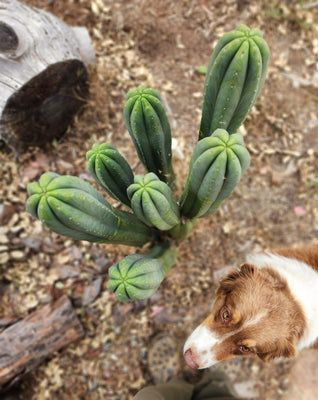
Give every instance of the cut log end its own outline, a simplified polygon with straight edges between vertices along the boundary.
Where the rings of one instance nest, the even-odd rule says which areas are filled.
[[[61,20],[50,13],[33,7],[29,7],[18,0],[6,0],[0,8],[0,138],[17,156],[26,150],[30,146],[41,146],[46,142],[51,142],[53,138],[60,138],[88,98],[89,91],[88,72],[87,67],[95,63],[95,52],[87,29],[83,27],[70,27]]]
[[[60,138],[64,133],[69,125],[73,120],[75,115],[87,100],[89,93],[89,86],[87,69],[81,60],[68,60],[67,61],[59,62],[49,66],[41,73],[33,78],[23,86],[8,99],[2,115],[1,128],[1,136],[8,146],[17,150],[24,150],[29,146],[36,145],[38,146],[50,141],[54,138]]]

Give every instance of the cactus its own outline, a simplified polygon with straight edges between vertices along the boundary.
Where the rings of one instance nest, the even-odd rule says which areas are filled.
[[[88,163],[88,170],[94,179],[109,195],[130,207],[130,201],[127,195],[127,189],[130,184],[132,184],[134,179],[132,170],[127,162],[121,154],[110,144],[104,143],[100,145],[94,144],[91,150],[87,152],[86,156]]]
[[[201,121],[199,139],[210,136],[217,128],[225,129],[231,134],[235,133],[245,119],[247,114],[255,103],[265,80],[269,58],[269,49],[267,43],[262,37],[262,32],[257,29],[250,29],[244,25],[240,25],[237,29],[222,36],[212,54],[207,71],[205,86],[204,100]]]
[[[42,175],[38,183],[30,183],[27,188],[28,192],[30,196],[27,201],[27,209],[34,217],[38,218],[49,228],[55,232],[72,238],[94,242],[107,243],[117,243],[135,246],[140,246],[146,243],[151,237],[151,230],[140,221],[134,215],[124,211],[120,211],[111,206],[97,190],[88,183],[79,178],[70,176],[62,176],[49,172]]]
[[[110,144],[94,144],[86,156],[89,171],[96,183],[114,199],[129,207],[130,211],[123,211],[113,206],[90,184],[79,178],[49,172],[42,175],[39,182],[28,184],[27,210],[53,231],[72,238],[94,242],[141,246],[148,244],[150,250],[144,254],[130,254],[109,269],[108,289],[116,294],[117,298],[122,301],[148,298],[154,294],[177,257],[176,243],[188,235],[200,218],[214,213],[232,192],[250,163],[250,156],[244,145],[243,137],[236,131],[257,99],[265,78],[269,54],[268,47],[259,30],[240,25],[236,30],[224,35],[219,41],[211,57],[207,72],[199,140],[194,149],[184,190],[178,203],[174,200],[175,178],[171,157],[171,130],[162,101],[157,91],[142,86],[128,92],[124,109],[125,122],[140,159],[146,169],[146,175],[134,175],[125,158]]]
[[[160,244],[151,249],[146,255],[134,254],[128,256],[118,263],[109,268],[109,280],[107,286],[110,291],[115,293],[117,297],[120,301],[128,301],[146,299],[152,296],[157,290],[168,271],[174,263],[178,253],[177,248],[166,244]]]
[[[249,166],[250,158],[249,154],[244,145],[243,137],[239,134],[234,134],[230,136],[228,132],[222,129],[217,129],[211,136],[200,140],[197,144],[190,162],[190,169],[189,174],[184,191],[181,198],[181,214],[189,218],[195,218],[206,216],[212,213],[219,207],[223,200],[230,195],[246,170]]]
[[[127,95],[126,102],[124,109],[124,117],[127,128],[137,151],[139,157],[148,172],[153,172],[163,181],[172,184],[175,178],[171,158],[171,134],[170,125],[163,106],[159,93],[153,89],[149,89],[143,86],[139,86],[136,90],[130,90]]]
[[[128,187],[127,191],[131,204],[133,210],[137,217],[147,225],[156,227],[156,228],[164,231],[173,228],[179,221],[179,211],[177,203],[173,199],[171,190],[167,184],[159,180],[159,178],[153,173],[149,173],[144,176],[139,175],[135,176],[133,184]]]

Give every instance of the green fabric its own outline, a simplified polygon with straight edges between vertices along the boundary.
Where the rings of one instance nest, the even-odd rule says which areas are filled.
[[[233,394],[234,390],[229,380],[225,374],[220,371],[211,371],[205,375],[200,382],[195,385],[190,384],[183,380],[173,380],[166,383],[147,387],[141,390],[132,400],[231,400],[235,399],[240,400],[244,400],[234,396]]]
[[[194,386],[188,383],[183,380],[172,380],[167,383],[163,384],[159,384],[154,386],[149,386],[143,389],[137,393],[133,400],[191,400]]]

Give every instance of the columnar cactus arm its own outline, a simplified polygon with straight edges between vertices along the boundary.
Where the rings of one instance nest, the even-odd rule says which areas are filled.
[[[175,177],[172,165],[171,136],[170,124],[166,115],[165,110],[158,92],[153,89],[148,89],[143,86],[139,86],[137,90],[132,90],[127,93],[127,100],[124,109],[124,117],[126,125],[137,151],[139,157],[147,170],[156,174],[165,182],[172,183]]]
[[[60,176],[49,172],[42,175],[38,183],[32,183],[28,185],[28,191],[30,195],[27,201],[27,210],[34,216],[39,219],[54,232],[78,239],[104,243],[118,243],[135,246],[140,246],[146,243],[151,237],[151,230],[130,213],[117,210],[111,206],[95,188],[80,178],[69,176]]]
[[[159,178],[153,173],[149,173],[144,176],[139,175],[135,176],[134,181],[135,183],[129,186],[127,190],[128,196],[131,202],[131,206],[134,212],[139,219],[149,226],[153,226],[161,230],[169,230],[179,222],[179,209],[177,204],[173,199],[171,190],[167,184],[159,180]]]
[[[86,153],[88,169],[94,179],[109,195],[130,207],[130,201],[127,195],[127,189],[129,185],[133,183],[133,173],[129,165],[123,156],[117,151],[115,147],[107,143],[100,144],[94,144],[91,150]]]
[[[113,265],[109,270],[109,280],[107,286],[110,291],[115,293],[117,297],[120,301],[128,301],[146,299],[152,296],[157,290],[168,271],[174,263],[178,254],[177,248],[166,244],[162,244],[156,246],[145,255],[133,254],[126,257],[117,264]]]
[[[238,134],[229,135],[227,131],[218,128],[212,135],[201,140],[196,145],[190,164],[190,169],[189,174],[184,191],[181,198],[181,214],[189,218],[197,218],[209,215],[217,209],[225,198],[230,195],[241,178],[248,166],[250,161],[250,156],[244,145],[243,137]]]
[[[244,40],[240,31],[237,38],[230,40],[221,48],[218,45],[212,54],[210,62],[208,67],[205,81],[204,100],[203,104],[199,139],[210,136],[212,132],[212,126],[214,110],[219,91],[226,71],[234,56]]]
[[[269,51],[267,43],[262,37],[262,33],[257,29],[250,29],[244,25],[240,25],[237,29],[224,35],[219,41],[211,57],[207,71],[205,83],[204,101],[203,106],[199,138],[200,139],[208,136],[218,128],[222,128],[227,130],[231,134],[235,133],[239,127],[244,121],[248,112],[255,103],[265,80],[269,56]]]

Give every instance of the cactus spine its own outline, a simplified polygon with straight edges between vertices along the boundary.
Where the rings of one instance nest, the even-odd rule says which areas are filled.
[[[210,136],[217,128],[225,129],[231,134],[235,133],[245,119],[247,114],[255,103],[265,80],[269,56],[269,49],[267,43],[262,37],[262,32],[257,29],[250,29],[244,25],[240,25],[237,29],[222,36],[217,45],[211,57],[206,76],[203,108],[200,129],[199,139]]]
[[[118,263],[109,268],[109,280],[107,286],[110,291],[115,293],[117,297],[120,301],[128,301],[146,299],[152,296],[157,290],[168,271],[174,263],[178,254],[177,247],[166,244],[161,244],[156,246],[144,255],[134,254],[128,256]]]
[[[139,219],[149,226],[153,226],[161,230],[169,230],[179,222],[179,209],[177,204],[173,199],[171,190],[167,184],[159,180],[159,178],[153,173],[149,173],[144,176],[139,175],[135,176],[133,184],[128,187],[127,191],[133,211]]]
[[[144,86],[140,86],[135,90],[130,90],[127,95],[126,102],[124,109],[124,117],[127,128],[137,151],[139,157],[148,172],[153,172],[162,180],[171,184],[175,177],[171,160],[171,134],[170,125],[165,110],[158,92],[153,89],[148,89]]]
[[[87,152],[86,156],[88,163],[88,170],[94,179],[109,195],[130,207],[130,201],[127,195],[127,187],[134,182],[133,173],[128,163],[120,153],[110,144],[104,143],[100,145],[94,144],[91,150]]]
[[[143,224],[137,217],[130,213],[117,210],[109,204],[99,192],[88,183],[79,178],[70,176],[60,176],[54,173],[49,172],[42,175],[38,183],[30,183],[27,188],[30,195],[27,201],[27,209],[34,217],[38,218],[48,227],[55,232],[76,239],[84,240],[103,243],[117,243],[135,246],[140,246],[146,243],[151,237],[151,233],[148,227]]]
[[[184,191],[181,198],[181,214],[189,218],[196,218],[206,216],[215,211],[220,205],[224,199],[230,195],[246,170],[249,166],[250,158],[249,154],[244,145],[243,137],[239,134],[234,134],[230,136],[228,132],[222,129],[217,129],[212,135],[199,141],[196,146],[190,162],[190,169],[189,174]]]

